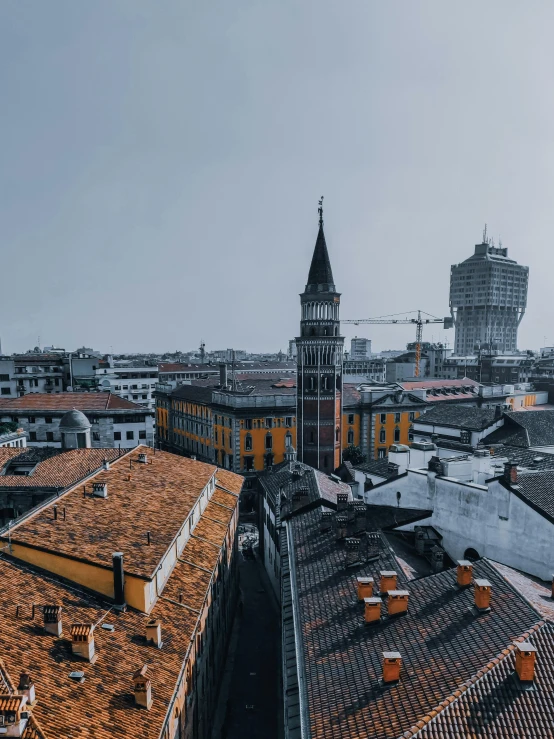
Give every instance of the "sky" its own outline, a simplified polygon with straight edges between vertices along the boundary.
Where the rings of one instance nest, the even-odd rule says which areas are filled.
[[[554,268],[554,98],[552,92],[554,4],[539,0],[464,0],[395,0],[232,0],[1,0],[0,5],[0,336],[5,354],[45,345],[124,352],[189,350],[204,340],[208,349],[284,350],[300,328],[299,294],[304,288],[317,232],[317,200],[324,194],[325,231],[343,319],[378,316],[420,309],[439,317],[448,314],[449,266],[471,256],[487,222],[489,234],[508,248],[509,256],[530,267],[528,308],[519,330],[520,349],[554,344],[552,291]],[[374,350],[401,348],[415,337],[412,327],[343,325],[343,334],[371,337]],[[424,339],[453,341],[454,335],[438,326],[424,329]]]

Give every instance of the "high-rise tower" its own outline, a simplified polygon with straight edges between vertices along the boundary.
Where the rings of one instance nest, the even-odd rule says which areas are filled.
[[[475,253],[463,262],[451,267],[450,296],[450,306],[455,325],[455,354],[463,356],[474,354],[482,348],[513,354],[517,349],[517,330],[525,312],[526,305],[529,268],[518,264],[515,260],[508,258],[508,250],[499,243],[498,248],[487,238],[485,226],[482,243],[475,245]]]
[[[340,322],[339,318],[340,294],[336,291],[323,229],[323,197],[319,203],[319,228],[305,291],[300,295],[301,311],[300,336],[296,339],[297,351],[297,438],[298,460],[329,473],[339,466],[341,459],[341,426],[343,338],[340,334]]]

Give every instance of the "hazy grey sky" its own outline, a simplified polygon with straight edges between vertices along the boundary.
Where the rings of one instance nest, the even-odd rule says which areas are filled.
[[[552,93],[554,4],[541,0],[466,0],[463,4],[441,0],[97,0],[1,0],[0,5],[1,156],[0,163],[0,334],[5,352],[19,351],[41,343],[124,351],[188,349],[205,340],[208,348],[282,349],[298,331],[299,305],[317,232],[317,199],[325,194],[325,228],[336,284],[342,295],[342,318],[374,316],[419,308],[437,315],[448,314],[449,265],[469,257],[486,221],[495,240],[500,235],[511,256],[531,267],[528,310],[520,329],[520,348],[554,343],[552,298],[554,267],[554,97]],[[414,338],[412,329],[375,326],[354,330],[373,339],[375,348],[395,348]],[[425,338],[444,338],[446,332],[428,329]]]

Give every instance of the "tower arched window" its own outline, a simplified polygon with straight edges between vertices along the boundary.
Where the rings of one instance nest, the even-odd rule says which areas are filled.
[[[245,439],[244,445],[245,451],[252,451],[253,445],[252,435],[250,434],[246,434]]]

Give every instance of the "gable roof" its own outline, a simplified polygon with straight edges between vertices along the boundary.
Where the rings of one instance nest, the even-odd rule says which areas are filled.
[[[275,506],[280,504],[280,490],[284,492],[289,499],[295,491],[308,488],[309,502],[313,503],[322,499],[331,505],[331,507],[336,507],[337,501],[337,493],[342,492],[351,494],[350,486],[345,483],[334,481],[326,474],[298,461],[292,462],[285,461],[274,467],[273,470],[259,476],[258,480]]]
[[[554,470],[544,471],[536,471],[526,470],[518,473],[517,481],[517,485],[509,485],[511,491],[525,502],[529,503],[534,509],[553,523],[554,523]]]
[[[32,410],[38,413],[48,411],[64,413],[76,409],[85,412],[90,411],[129,410],[135,412],[149,412],[146,408],[108,392],[80,392],[62,392],[60,393],[30,393],[20,397],[11,399],[0,399],[0,415],[10,412],[27,411]]]
[[[488,579],[492,585],[492,611],[479,615],[472,612],[473,590],[455,588],[456,572],[451,570],[407,582],[399,565],[385,549],[378,561],[358,567],[345,568],[345,550],[334,542],[334,533],[319,533],[319,512],[314,510],[286,521],[295,597],[294,602],[300,627],[300,639],[305,675],[305,708],[311,739],[331,736],[335,739],[350,739],[354,736],[375,736],[381,739],[396,739],[413,726],[514,639],[539,621],[540,616],[485,559],[474,564],[474,577]],[[378,578],[382,569],[396,569],[402,588],[410,592],[408,613],[400,618],[383,620],[375,626],[365,628],[362,607],[356,600],[356,576],[368,575]],[[403,659],[400,683],[392,686],[382,684],[382,652],[398,649]]]
[[[472,406],[454,405],[446,404],[431,408],[417,418],[415,424],[441,425],[470,430],[480,431],[485,429],[494,423],[496,419],[494,409],[471,407]]]
[[[485,443],[502,443],[507,446],[512,446],[524,448],[531,447],[554,446],[554,410],[541,410],[533,411],[529,410],[524,413],[518,411],[504,414],[505,422],[503,427],[496,430],[485,439]]]

